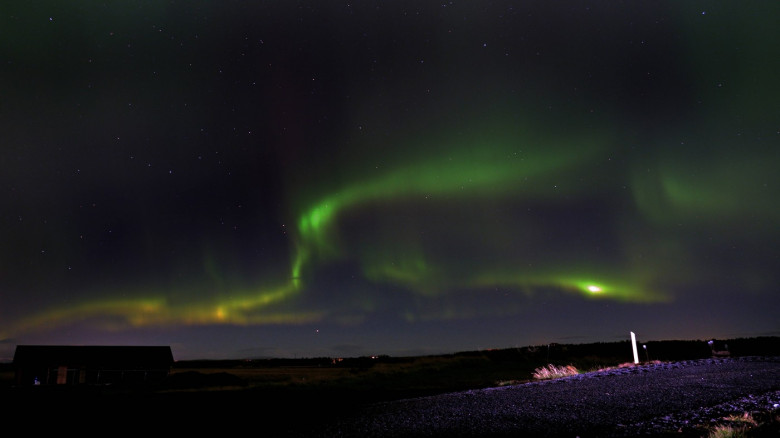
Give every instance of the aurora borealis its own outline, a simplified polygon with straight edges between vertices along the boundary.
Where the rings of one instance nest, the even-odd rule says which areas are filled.
[[[288,2],[284,1],[150,2],[66,5],[49,1],[0,7],[0,160],[1,170],[0,359],[9,359],[16,344],[126,344],[171,345],[177,359],[427,354],[565,342],[623,340],[631,330],[646,340],[778,335],[780,299],[780,103],[780,34],[775,30],[780,8],[769,2],[743,6],[712,2],[615,3],[611,2]]]

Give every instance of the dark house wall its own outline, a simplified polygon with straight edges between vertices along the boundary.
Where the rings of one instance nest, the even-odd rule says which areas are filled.
[[[95,385],[116,384],[139,384],[159,381],[167,377],[173,364],[173,357],[170,347],[164,346],[56,346],[18,345],[13,360],[17,386],[38,385],[72,385],[91,384]]]

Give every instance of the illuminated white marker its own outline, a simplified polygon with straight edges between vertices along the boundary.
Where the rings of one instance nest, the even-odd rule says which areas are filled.
[[[638,359],[638,354],[636,341],[636,337],[634,332],[630,332],[631,334],[632,345],[634,358],[634,363],[638,365],[639,360]]]

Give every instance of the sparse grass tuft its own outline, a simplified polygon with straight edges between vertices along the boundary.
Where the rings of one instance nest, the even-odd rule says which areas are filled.
[[[547,366],[537,368],[534,370],[533,377],[538,380],[542,380],[559,378],[579,374],[579,371],[575,367],[571,365],[561,366],[557,366],[552,364],[548,364]]]
[[[780,436],[779,417],[771,412],[766,413],[762,412],[758,412],[752,413],[746,412],[741,415],[733,415],[723,418],[727,423],[716,426],[710,430],[706,438],[744,438],[751,437]]]
[[[729,422],[754,426],[758,425],[756,421],[750,413],[746,412],[742,415],[732,415],[726,418]]]
[[[718,425],[709,433],[708,438],[742,438],[747,437],[745,428],[741,427],[737,427],[726,425]]]

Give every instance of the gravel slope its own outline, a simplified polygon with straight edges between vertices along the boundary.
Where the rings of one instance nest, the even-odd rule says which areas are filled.
[[[560,437],[615,437],[663,434],[667,432],[683,432],[693,436],[701,434],[705,426],[728,415],[754,411],[774,411],[780,414],[780,358],[747,357],[663,363],[588,373],[561,379],[397,401],[372,405],[346,418],[342,418],[315,432],[306,432],[306,436],[323,438],[338,437],[502,437],[509,436]]]

